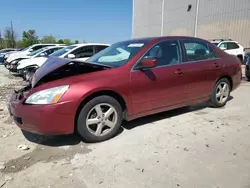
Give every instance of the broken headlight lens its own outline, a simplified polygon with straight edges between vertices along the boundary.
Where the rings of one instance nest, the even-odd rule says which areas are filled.
[[[66,85],[62,86],[55,87],[48,89],[44,90],[34,93],[26,99],[25,103],[28,104],[52,104],[57,103],[66,91],[68,90],[69,86],[70,85]]]

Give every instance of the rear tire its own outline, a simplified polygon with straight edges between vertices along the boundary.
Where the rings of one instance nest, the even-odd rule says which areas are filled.
[[[241,63],[242,65],[243,63],[243,59],[242,55],[239,55],[237,56]]]
[[[219,108],[225,106],[229,98],[231,89],[230,83],[228,79],[224,78],[223,78],[218,81],[217,82],[214,87],[213,90],[210,100],[210,103],[212,107]]]
[[[248,81],[250,81],[250,76],[246,76]]]
[[[123,115],[121,106],[117,100],[109,96],[104,95],[92,99],[83,106],[77,118],[77,131],[85,141],[90,142],[98,142],[110,139],[117,134],[120,128],[123,119]]]

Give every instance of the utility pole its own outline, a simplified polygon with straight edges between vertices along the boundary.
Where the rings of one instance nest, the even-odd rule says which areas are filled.
[[[12,46],[14,49],[15,45],[14,33],[13,24],[11,20],[11,38]]]
[[[0,33],[0,49],[4,48],[3,47],[3,44],[2,41],[3,43],[2,39],[1,30]]]
[[[197,37],[197,30],[198,22],[199,8],[200,0],[197,0],[196,7],[195,23],[194,30],[194,37]]]
[[[161,36],[163,36],[164,26],[164,8],[165,0],[162,0],[162,9],[161,22]]]

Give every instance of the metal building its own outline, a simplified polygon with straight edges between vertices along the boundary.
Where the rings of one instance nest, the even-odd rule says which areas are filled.
[[[215,38],[225,38],[235,40],[241,43],[244,47],[249,48],[250,46],[250,0],[133,0],[133,19],[132,34],[134,38],[150,36],[180,35],[195,36],[209,40]]]

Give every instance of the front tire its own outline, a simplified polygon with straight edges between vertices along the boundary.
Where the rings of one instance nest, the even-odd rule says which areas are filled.
[[[228,79],[224,78],[222,78],[215,84],[211,97],[210,102],[212,107],[219,108],[225,106],[229,98],[231,89],[230,83]]]
[[[123,119],[123,115],[121,106],[117,100],[109,96],[104,95],[92,99],[83,106],[77,118],[77,131],[85,141],[90,142],[98,142],[110,139],[117,134],[120,128]]]

